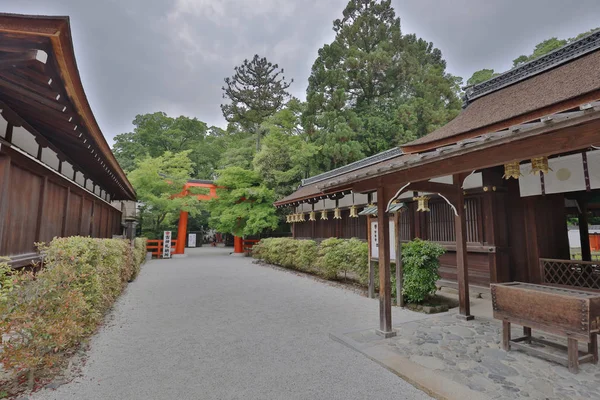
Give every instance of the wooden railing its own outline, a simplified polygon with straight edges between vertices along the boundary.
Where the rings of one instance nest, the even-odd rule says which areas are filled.
[[[152,253],[152,257],[155,258],[162,258],[163,252],[163,240],[147,240],[147,251]],[[177,239],[172,239],[171,242],[171,252],[173,253],[177,243]]]
[[[243,242],[243,252],[249,255],[251,254],[253,246],[261,240],[259,239],[244,239]]]
[[[600,262],[591,261],[593,262],[570,260],[545,259],[540,258],[540,270],[542,283],[551,285],[566,286],[587,289],[600,290]]]

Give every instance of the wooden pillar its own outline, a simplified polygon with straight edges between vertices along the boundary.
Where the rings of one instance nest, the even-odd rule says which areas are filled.
[[[368,252],[368,298],[375,298],[374,289],[374,266],[372,260],[372,252],[371,229],[371,224],[372,220],[371,216],[367,215],[366,217],[367,223],[367,230]]]
[[[456,174],[453,178],[456,189],[456,210],[458,214],[455,218],[456,251],[457,263],[457,271],[459,294],[459,317],[468,320],[474,319],[470,312],[469,288],[468,273],[467,251],[466,234],[466,214],[463,189],[462,185],[464,178],[464,174]]]
[[[188,213],[189,212],[181,211],[179,221],[178,228],[178,232],[177,243],[173,254],[185,254],[185,246],[187,233]]]
[[[400,220],[400,211],[395,213],[394,220],[395,241],[394,245],[396,258],[395,256],[396,275],[395,273],[396,281],[396,305],[404,308],[404,300],[402,295],[403,285],[403,265],[401,251],[402,253],[402,246],[400,240],[400,230],[399,226]]]
[[[234,236],[234,253],[238,254],[242,254],[244,252],[243,245],[243,241],[242,237],[236,236]]]
[[[588,227],[587,208],[587,202],[583,199],[579,199],[578,202],[580,210],[580,213],[578,217],[578,222],[581,247],[582,261],[591,261],[591,251],[589,233]]]
[[[392,308],[391,295],[390,264],[390,246],[389,223],[389,216],[387,212],[387,204],[389,196],[384,187],[379,187],[377,191],[378,229],[378,235],[379,243],[378,256],[380,292],[379,297],[380,319],[380,328],[376,333],[387,338],[396,335],[392,328],[392,323],[391,306]]]

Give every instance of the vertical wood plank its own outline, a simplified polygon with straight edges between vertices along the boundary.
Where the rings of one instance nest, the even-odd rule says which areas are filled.
[[[379,248],[378,251],[379,279],[380,291],[379,297],[380,311],[380,334],[386,337],[394,336],[392,328],[391,304],[390,255],[389,217],[387,211],[387,202],[389,198],[384,187],[379,187],[377,191],[378,229]]]
[[[459,290],[459,316],[468,320],[473,319],[473,317],[470,313],[469,284],[467,253],[466,230],[466,223],[464,193],[462,187],[462,183],[464,179],[464,174],[458,174],[453,177],[454,184],[456,187],[456,207],[458,215],[455,218],[456,255],[458,284]]]
[[[64,206],[63,218],[61,232],[61,236],[66,236],[66,232],[67,228],[69,211],[70,197],[71,193],[70,191],[70,187],[67,187],[67,192],[65,201]]]
[[[44,176],[42,181],[42,185],[41,194],[39,202],[39,206],[36,225],[35,241],[37,242],[41,241],[41,230],[43,222],[44,214],[45,203],[46,201],[48,184],[48,180],[46,176]]]
[[[579,363],[578,346],[578,342],[576,339],[568,338],[568,368],[571,373],[579,373]]]
[[[588,353],[591,353],[593,356],[592,364],[598,364],[599,359],[598,352],[598,344],[597,333],[592,333],[590,339],[591,340],[588,346]]]
[[[532,329],[529,327],[523,327],[523,335],[528,338],[526,341],[527,343],[531,343]]]
[[[11,161],[10,156],[0,154],[0,254],[6,254],[7,250],[5,246],[4,234],[6,222],[6,215],[8,211],[9,203],[10,177]]]
[[[511,329],[511,323],[507,321],[503,321],[502,326],[502,346],[503,350],[508,351],[510,351]]]

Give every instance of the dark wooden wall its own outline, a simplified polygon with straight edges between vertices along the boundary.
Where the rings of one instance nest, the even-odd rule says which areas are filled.
[[[304,215],[307,221],[300,223],[295,223],[293,231],[295,238],[306,238],[323,239],[332,237],[345,238],[357,238],[366,240],[367,236],[367,220],[366,216],[360,216],[357,218],[349,218],[350,210],[345,208],[341,212],[342,219],[337,220],[333,219],[333,211],[328,211],[328,220],[320,220],[321,212],[316,212],[317,221],[308,221],[308,216]]]
[[[520,197],[519,182],[513,179],[507,180],[502,179],[503,171],[501,167],[482,170],[483,188],[469,191],[465,197],[465,205],[467,225],[467,259],[470,284],[486,286],[491,283],[513,281],[540,282],[539,258],[570,259],[564,194],[555,194],[542,196]],[[417,204],[413,201],[405,201],[408,209],[400,214],[400,241],[404,242],[417,238],[434,241],[445,247],[447,252],[440,259],[440,274],[443,279],[457,281],[454,213],[444,199],[434,197],[429,202],[430,212],[416,212]],[[342,220],[332,220],[333,213],[329,212],[329,220],[294,224],[295,238],[357,237],[367,239],[367,218],[349,219],[347,209]]]
[[[35,242],[47,242],[57,237],[77,235],[99,237],[110,237],[121,232],[121,212],[82,188],[7,146],[1,146],[0,151],[0,256],[9,256],[14,266],[27,264],[37,257]]]

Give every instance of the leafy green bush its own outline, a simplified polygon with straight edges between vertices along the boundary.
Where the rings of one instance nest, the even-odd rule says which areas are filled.
[[[327,279],[333,279],[337,277],[339,272],[343,272],[347,273],[349,266],[347,261],[346,250],[344,244],[344,240],[335,238],[330,238],[321,242],[318,253],[318,257],[317,264],[319,268],[318,273]]]
[[[403,294],[407,302],[414,303],[420,303],[436,292],[436,282],[439,278],[438,272],[439,264],[439,257],[445,253],[445,249],[438,244],[418,239],[402,244],[402,253],[404,277],[403,290]]]
[[[145,262],[147,251],[147,238],[135,238],[134,240],[133,263],[134,267],[133,274],[129,281],[132,281],[138,276],[141,269],[141,265]]]
[[[0,258],[0,301],[6,300],[8,294],[12,292],[15,288],[15,283],[13,275],[13,270],[9,266],[4,260],[5,259]]]
[[[8,339],[3,341],[0,359],[5,368],[17,371],[26,370],[32,371],[44,366],[52,366],[64,351],[74,347],[85,337],[93,332],[105,313],[139,269],[138,263],[144,260],[132,249],[129,241],[118,239],[96,239],[83,237],[55,238],[49,245],[40,245],[40,249],[45,255],[44,268],[34,276],[30,272],[12,275],[13,287],[0,302],[0,331],[6,334]]]
[[[358,239],[339,239],[333,238],[325,240],[318,246],[314,240],[299,240],[288,238],[270,238],[261,240],[253,249],[253,256],[268,263],[307,272],[314,273],[329,279],[336,279],[339,273],[347,273],[351,271],[355,273],[361,281],[368,279],[368,247],[367,243]]]

